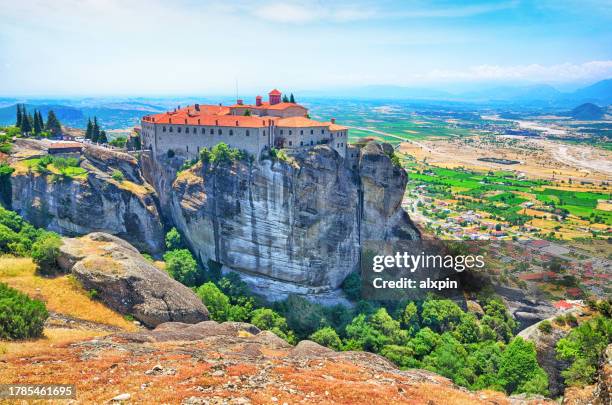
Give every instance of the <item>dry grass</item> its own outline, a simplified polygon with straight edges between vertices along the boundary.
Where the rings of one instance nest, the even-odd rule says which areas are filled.
[[[126,320],[119,314],[113,311],[101,303],[90,298],[85,290],[69,275],[64,275],[52,278],[42,277],[36,274],[36,267],[30,258],[17,258],[9,256],[0,256],[0,281],[5,283],[14,288],[27,294],[31,297],[44,301],[49,310],[85,320],[108,325],[116,326],[126,330],[133,330],[137,329],[132,323]]]
[[[45,328],[43,337],[35,340],[17,341],[4,341],[0,342],[0,355],[5,355],[9,356],[14,355],[34,355],[46,353],[50,347],[55,347],[90,338],[103,336],[110,333],[99,330],[78,329],[56,328]]]

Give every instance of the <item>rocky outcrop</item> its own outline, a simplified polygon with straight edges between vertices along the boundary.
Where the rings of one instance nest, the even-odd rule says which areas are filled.
[[[562,370],[566,369],[569,365],[567,362],[557,359],[556,354],[556,345],[559,340],[567,336],[569,330],[564,329],[554,326],[553,318],[547,319],[553,326],[550,333],[546,333],[539,329],[541,321],[521,331],[518,335],[519,336],[534,343],[536,350],[538,363],[544,369],[548,376],[549,384],[549,395],[554,398],[563,395],[564,389],[564,379],[561,374]]]
[[[93,233],[80,238],[64,238],[57,261],[63,269],[71,272],[87,291],[95,291],[96,297],[113,309],[123,314],[129,314],[147,326],[152,327],[168,321],[191,323],[197,323],[208,319],[208,311],[197,296],[188,288],[176,281],[150,263],[130,244],[114,236],[103,233]]]
[[[36,226],[45,228],[67,236],[76,236],[98,231],[114,234],[129,241],[141,250],[154,254],[159,254],[164,250],[163,240],[164,236],[163,225],[154,189],[147,185],[140,174],[137,161],[129,155],[89,145],[85,150],[80,165],[87,172],[86,176],[67,177],[49,173],[40,173],[28,168],[25,161],[14,161],[13,165],[16,169],[11,178],[12,195],[10,207]],[[113,179],[112,174],[115,170],[122,171],[125,181]],[[31,148],[31,142],[20,146]]]
[[[52,365],[53,379],[60,381],[80,381],[88,375],[86,387],[79,390],[79,403],[106,403],[113,398],[122,398],[134,403],[231,404],[281,404],[285,403],[334,404],[500,404],[553,404],[545,399],[510,398],[496,391],[471,392],[454,384],[448,379],[425,370],[400,370],[383,357],[367,352],[335,352],[312,342],[304,341],[293,347],[268,331],[261,331],[251,325],[236,323],[218,323],[210,321],[191,325],[177,323],[161,324],[152,331],[121,333],[95,339],[53,346],[48,350],[3,357],[0,369],[0,381],[13,381],[15,375],[25,376],[24,384],[47,379]]]
[[[238,161],[219,165],[200,164],[178,175],[172,186],[170,206],[170,215],[192,249],[205,263],[210,259],[242,274],[244,280],[258,292],[271,299],[284,298],[288,293],[307,294],[322,294],[337,289],[347,275],[357,269],[362,239],[389,240],[394,238],[415,239],[420,235],[400,206],[407,180],[406,173],[392,164],[385,146],[373,143],[363,148],[357,171],[348,169],[344,160],[332,149],[324,145],[293,153],[288,162],[264,158],[261,162]]]

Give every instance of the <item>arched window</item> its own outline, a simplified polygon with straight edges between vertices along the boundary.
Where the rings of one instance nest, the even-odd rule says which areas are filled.
[[[303,135],[303,132],[305,131],[301,130],[300,131],[300,135]]]
[[[231,129],[230,128],[229,133],[230,136],[233,135],[233,130]]]
[[[250,132],[247,128],[246,132],[246,136],[250,136]]]
[[[201,129],[201,134],[205,134],[205,129],[203,126]]]
[[[185,133],[188,134],[189,132],[189,127],[186,127],[185,129]]]
[[[181,127],[179,127],[181,126],[177,127],[177,132],[180,133],[181,133]]]
[[[314,131],[312,128],[310,131],[311,136],[313,133],[314,135]]]
[[[212,127],[210,130],[210,134],[213,135],[214,135],[214,130]]]
[[[169,128],[169,132],[173,132],[173,128],[171,125]]]
[[[219,129],[218,132],[219,135],[222,135],[222,129]]]
[[[162,128],[162,132],[166,132],[166,128],[164,125]]]

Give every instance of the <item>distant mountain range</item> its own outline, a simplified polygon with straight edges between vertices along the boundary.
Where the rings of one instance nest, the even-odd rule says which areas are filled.
[[[552,86],[543,84],[523,86],[493,86],[483,87],[476,90],[456,92],[433,90],[420,87],[409,87],[386,85],[373,85],[333,90],[305,92],[301,95],[324,97],[375,99],[437,100],[442,101],[452,101],[482,103],[497,103],[530,104],[537,103],[549,106],[569,107],[588,102],[604,105],[612,104],[612,79],[606,79],[572,92],[562,92]]]

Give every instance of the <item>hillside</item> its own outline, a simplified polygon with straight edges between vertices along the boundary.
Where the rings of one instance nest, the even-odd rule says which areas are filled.
[[[604,118],[606,114],[606,109],[598,106],[592,103],[585,103],[578,106],[570,111],[569,115],[574,118],[580,120],[600,120]]]

